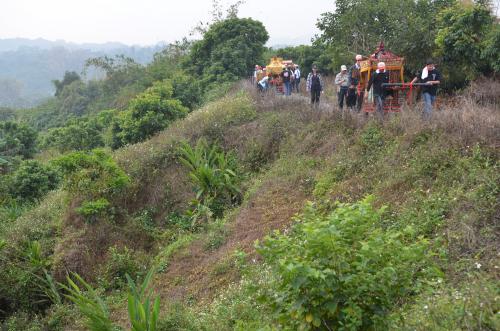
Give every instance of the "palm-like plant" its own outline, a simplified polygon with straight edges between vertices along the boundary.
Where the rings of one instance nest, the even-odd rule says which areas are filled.
[[[115,331],[119,329],[111,322],[108,308],[106,304],[100,297],[94,289],[77,274],[73,272],[72,277],[83,286],[83,290],[71,277],[67,277],[68,285],[59,284],[68,293],[64,295],[77,306],[80,311],[87,319],[87,326],[90,331]],[[160,302],[158,296],[154,301],[152,305],[151,293],[149,289],[149,284],[155,271],[154,266],[148,273],[140,286],[137,286],[130,276],[126,275],[129,287],[128,296],[128,307],[129,317],[132,327],[132,331],[156,331],[157,320],[159,316]]]
[[[61,284],[61,287],[69,293],[64,296],[75,304],[83,315],[87,318],[87,326],[89,330],[96,331],[112,331],[116,329],[110,319],[109,311],[106,304],[99,296],[94,289],[77,274],[73,272],[72,276],[85,288],[85,293],[68,275],[67,279],[68,285]]]
[[[188,143],[183,143],[179,149],[181,162],[190,170],[189,176],[194,184],[196,192],[196,200],[194,205],[199,207],[201,205],[208,207],[215,216],[220,217],[222,213],[224,205],[233,203],[241,194],[237,184],[239,180],[236,170],[234,158],[220,150],[216,145],[209,146],[206,140],[200,139],[193,149]]]
[[[129,316],[132,326],[132,331],[156,331],[156,327],[159,314],[160,304],[159,296],[156,298],[152,306],[151,294],[148,290],[149,284],[155,269],[151,269],[146,276],[141,286],[137,287],[135,283],[128,274],[126,276],[129,284],[128,305]]]

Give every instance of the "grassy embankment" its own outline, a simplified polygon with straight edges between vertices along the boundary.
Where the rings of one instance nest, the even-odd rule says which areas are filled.
[[[161,330],[248,330],[280,325],[271,300],[259,300],[276,292],[280,283],[279,270],[272,260],[264,260],[255,252],[254,243],[276,229],[285,230],[292,243],[296,235],[293,216],[304,210],[307,201],[312,201],[319,214],[334,213],[337,207],[331,201],[354,203],[371,194],[375,208],[387,206],[375,227],[382,234],[392,231],[412,232],[402,241],[408,245],[424,239],[428,244],[425,264],[437,270],[432,277],[414,280],[419,287],[396,296],[383,309],[391,329],[445,330],[456,329],[492,329],[498,326],[498,212],[499,208],[498,133],[500,121],[497,108],[481,106],[466,98],[457,99],[454,105],[437,112],[430,123],[423,122],[414,111],[405,111],[381,124],[366,118],[336,113],[314,113],[303,99],[273,97],[263,98],[236,91],[226,97],[192,113],[149,141],[115,151],[114,158],[131,178],[131,185],[112,202],[117,211],[113,219],[90,224],[85,222],[73,211],[76,201],[67,199],[62,191],[53,193],[38,206],[1,232],[7,243],[6,254],[13,263],[13,273],[29,269],[29,262],[17,257],[28,241],[37,240],[50,263],[50,271],[62,282],[67,269],[75,271],[101,288],[116,321],[126,327],[125,303],[121,278],[126,271],[140,276],[153,262],[161,267],[153,285],[162,302]],[[195,143],[200,137],[218,143],[225,151],[234,151],[245,177],[242,184],[243,200],[241,205],[227,211],[224,218],[191,231],[182,217],[194,195],[187,172],[178,159],[178,142],[185,140]],[[80,329],[82,321],[68,304],[52,306],[48,316],[37,323],[50,323],[68,330]],[[12,294],[26,296],[17,302],[20,308],[28,307],[37,294],[30,290],[30,277],[28,271],[24,282],[12,287]]]

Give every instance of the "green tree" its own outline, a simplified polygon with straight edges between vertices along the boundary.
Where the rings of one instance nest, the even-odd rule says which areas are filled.
[[[81,81],[81,78],[76,72],[72,71],[66,71],[65,73],[62,81],[56,80],[52,81],[56,89],[55,95],[56,97],[60,95],[63,90],[65,86],[67,86],[76,81]]]
[[[163,49],[155,54],[153,60],[146,68],[146,76],[147,74],[146,83],[151,86],[156,81],[161,81],[170,78],[180,69],[183,62],[185,62],[188,57],[193,42],[185,38],[180,41],[170,44]]]
[[[36,144],[37,134],[35,130],[25,124],[9,121],[5,122],[0,122],[0,157],[4,158],[9,158],[17,156],[20,156],[24,158],[31,158],[36,151]]]
[[[88,59],[85,64],[84,71],[87,71],[91,66],[104,71],[106,76],[104,81],[103,88],[105,95],[109,96],[117,94],[120,90],[129,85],[142,84],[142,80],[144,77],[144,67],[129,57],[122,55],[118,55],[114,57],[115,58],[106,56],[93,58]]]
[[[243,19],[231,16],[230,18],[212,24],[204,34],[203,39],[194,43],[192,47],[187,66],[193,74],[195,78],[202,79],[206,82],[222,82],[234,80],[249,75],[255,63],[262,63],[262,55],[264,51],[264,45],[267,41],[269,37],[265,28],[261,22],[248,18]]]
[[[60,180],[56,170],[50,166],[44,165],[35,160],[25,160],[13,174],[10,180],[10,192],[11,196],[19,200],[26,201],[32,201],[40,198],[51,190],[55,189],[58,185]]]
[[[54,147],[63,152],[74,150],[90,150],[95,148],[104,146],[104,140],[101,132],[102,128],[96,126],[95,123],[87,121],[79,121],[79,122],[65,126],[65,127],[50,129],[47,135],[44,139],[44,147]]]
[[[182,105],[192,110],[193,110],[200,105],[203,99],[203,92],[201,86],[200,81],[182,71],[180,71],[173,75],[170,81],[172,85],[173,90],[172,97],[180,101]]]
[[[168,126],[173,121],[186,115],[188,111],[178,100],[172,99],[173,95],[173,86],[167,81],[163,82],[158,82],[144,92],[140,94],[130,102],[129,109],[121,114],[116,120],[113,125],[113,148],[117,148],[130,143],[135,143],[145,140]]]
[[[481,55],[482,59],[490,65],[494,72],[499,73],[500,71],[500,24],[494,23],[489,33],[484,41]]]
[[[335,12],[323,13],[317,24],[322,33],[315,43],[324,43],[334,49],[334,53],[338,54],[334,60],[335,69],[348,61],[353,61],[355,54],[371,54],[380,41],[384,41],[387,48],[398,54],[404,55],[409,69],[416,70],[421,68],[423,59],[432,55],[434,39],[436,32],[436,13],[455,2],[454,0],[385,0],[381,1],[359,0],[337,0]]]
[[[470,4],[464,3],[458,3],[444,10],[439,14],[438,25],[438,30],[435,41],[437,46],[435,54],[443,59],[444,71],[448,79],[447,83],[451,88],[463,87],[467,81],[474,79],[479,74],[487,74],[491,72],[491,67],[498,59],[498,52],[494,61],[493,58],[488,61],[489,55],[495,48],[495,33],[493,27],[494,18],[489,7],[483,3]],[[489,41],[488,36],[492,37]]]

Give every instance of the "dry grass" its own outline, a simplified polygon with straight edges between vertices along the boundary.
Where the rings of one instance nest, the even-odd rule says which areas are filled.
[[[466,146],[478,143],[492,147],[498,147],[500,140],[500,111],[494,106],[485,106],[477,104],[474,100],[465,96],[457,96],[444,101],[440,109],[435,110],[430,120],[426,120],[422,119],[418,104],[415,109],[407,109],[400,114],[395,122],[400,129],[407,133],[412,133],[419,132],[423,130],[439,130],[448,135],[459,143]]]
[[[486,106],[491,107],[499,111],[500,103],[500,76],[491,78],[481,77],[471,83],[464,93],[467,97],[472,99],[477,103]]]

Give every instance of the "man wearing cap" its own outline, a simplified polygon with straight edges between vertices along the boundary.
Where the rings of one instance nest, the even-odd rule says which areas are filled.
[[[374,100],[376,107],[376,111],[380,119],[383,119],[384,115],[383,103],[385,99],[386,93],[386,89],[381,85],[385,83],[389,83],[389,76],[385,68],[386,67],[384,62],[378,62],[377,68],[376,72],[372,75],[368,84],[367,91],[369,91],[373,84],[373,92]]]
[[[424,102],[424,118],[430,118],[432,111],[436,98],[438,86],[441,82],[441,75],[439,71],[435,68],[435,64],[432,59],[428,59],[425,66],[420,74],[412,80],[411,84],[412,84],[418,81],[427,85],[423,86],[422,90]]]
[[[355,58],[357,63],[350,67],[349,74],[349,87],[347,100],[348,105],[347,106],[352,108],[357,105],[356,109],[358,112],[360,111],[363,103],[364,92],[364,88],[360,85],[359,87],[361,74],[360,76],[362,56],[358,54]]]
[[[349,81],[349,75],[347,72],[347,68],[344,64],[341,67],[341,73],[337,74],[335,79],[335,83],[338,87],[338,100],[339,110],[343,110],[344,99],[346,98],[350,84]]]

